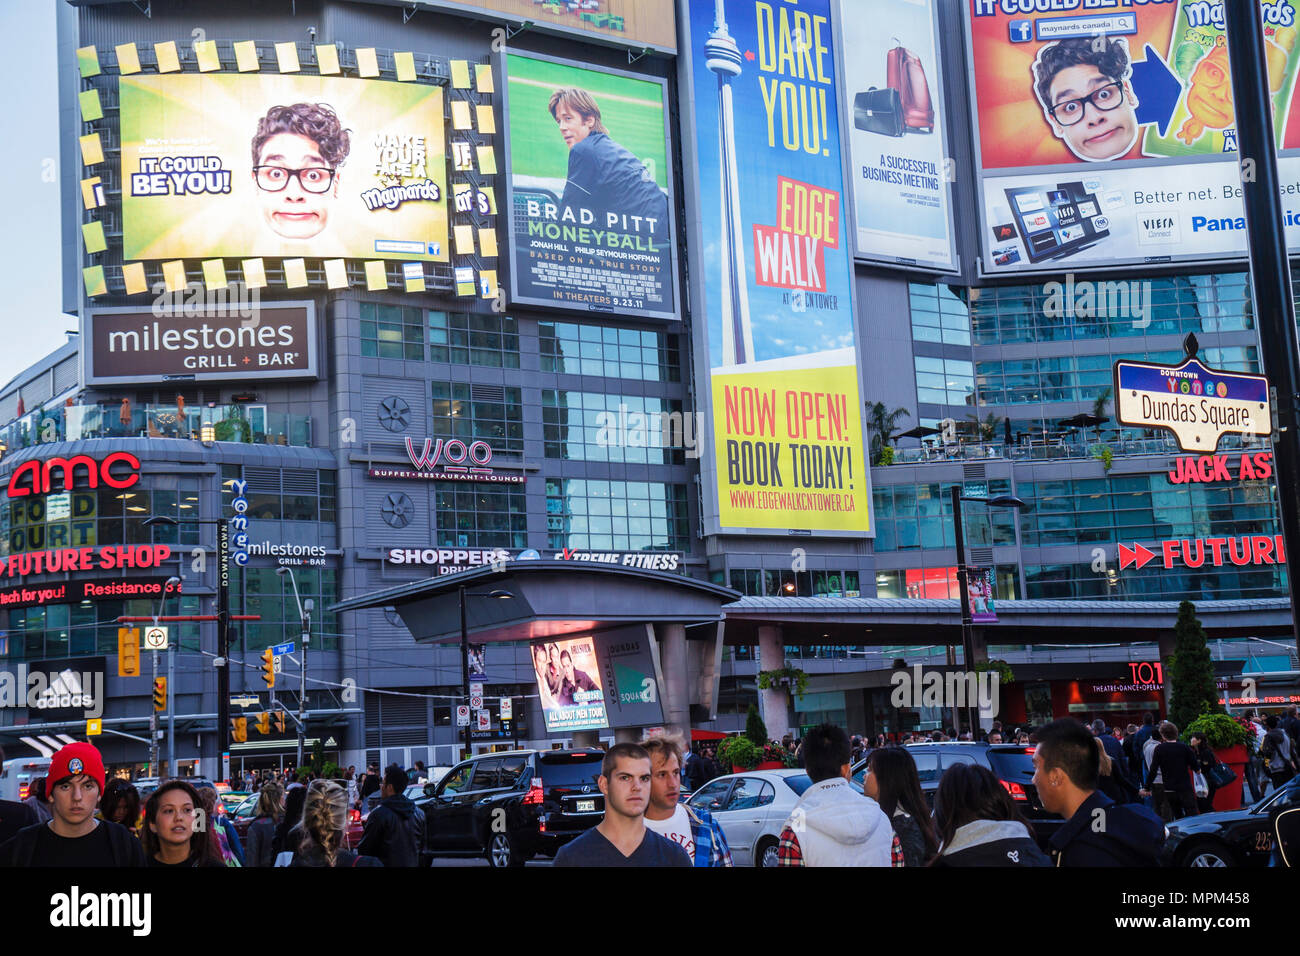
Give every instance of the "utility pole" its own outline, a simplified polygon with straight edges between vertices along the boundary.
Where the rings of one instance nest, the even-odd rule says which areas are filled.
[[[306,680],[308,648],[310,640],[310,628],[311,612],[314,608],[314,601],[309,597],[302,606],[301,615],[301,622],[302,654],[300,672],[300,688],[298,704],[298,729],[297,756],[298,766],[301,767],[304,757],[305,735],[305,712]]]
[[[228,780],[229,749],[228,736],[230,731],[229,672],[228,662],[230,618],[230,529],[227,521],[220,519],[217,523],[217,573],[218,583],[217,606],[217,658],[214,663],[217,669],[217,717],[218,771],[219,779]]]
[[[1274,444],[1279,511],[1286,549],[1292,555],[1300,545],[1300,355],[1279,187],[1272,107],[1265,66],[1267,62],[1260,9],[1256,2],[1236,2],[1223,4],[1240,161],[1256,325],[1260,331],[1262,370],[1277,394],[1274,405],[1280,434]],[[1288,573],[1293,637],[1300,652],[1300,627],[1296,615],[1300,602],[1300,575]]]

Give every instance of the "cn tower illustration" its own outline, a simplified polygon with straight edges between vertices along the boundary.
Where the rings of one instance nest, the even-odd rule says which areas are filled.
[[[737,168],[734,123],[732,79],[742,73],[742,58],[737,44],[728,32],[723,0],[715,0],[715,26],[704,45],[707,68],[717,75],[719,102],[719,170],[721,190],[721,223],[722,293],[723,365],[739,365],[755,361],[749,307]]]

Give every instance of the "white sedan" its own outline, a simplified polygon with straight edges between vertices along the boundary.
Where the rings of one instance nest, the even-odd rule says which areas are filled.
[[[716,778],[693,793],[687,802],[691,807],[708,811],[721,827],[728,843],[734,866],[777,866],[779,836],[783,826],[801,795],[812,783],[805,771],[798,769],[750,771]]]

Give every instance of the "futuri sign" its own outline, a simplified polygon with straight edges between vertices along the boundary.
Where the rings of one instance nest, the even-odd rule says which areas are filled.
[[[141,464],[137,457],[127,452],[117,451],[96,459],[89,455],[77,455],[69,458],[53,457],[43,461],[35,460],[24,461],[16,467],[9,480],[6,494],[11,498],[47,494],[53,491],[70,491],[74,489],[79,467],[86,480],[85,488],[94,489],[101,484],[112,489],[126,489],[138,483]],[[61,484],[56,488],[53,479],[56,474],[61,476]],[[114,473],[114,465],[120,466]]]

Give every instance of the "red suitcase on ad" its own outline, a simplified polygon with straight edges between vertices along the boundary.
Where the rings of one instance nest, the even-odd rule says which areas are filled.
[[[934,129],[934,111],[925,73],[919,57],[900,45],[888,51],[887,60],[887,87],[899,91],[906,127],[913,129],[924,129],[932,133]]]

